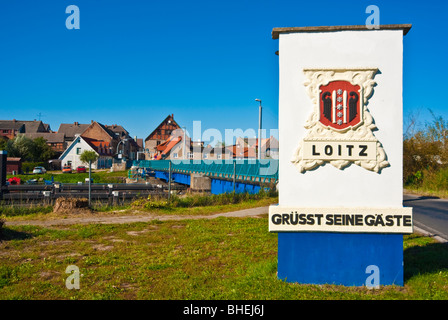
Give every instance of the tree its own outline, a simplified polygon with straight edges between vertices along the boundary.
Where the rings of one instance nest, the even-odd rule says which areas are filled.
[[[31,152],[33,159],[33,161],[40,162],[45,162],[55,157],[55,153],[47,143],[47,142],[48,141],[41,137],[39,137],[35,139],[34,138],[32,147]]]
[[[92,151],[86,150],[82,152],[80,156],[80,160],[84,163],[89,164],[96,162],[98,158],[98,154],[94,151]]]
[[[434,115],[430,109],[433,118],[432,122],[426,123],[424,127],[417,128],[415,115],[410,119],[408,127],[405,131],[403,145],[403,175],[404,183],[417,183],[422,181],[424,174],[434,172],[448,165],[448,123],[442,117]]]
[[[98,154],[94,151],[90,151],[86,150],[82,152],[80,156],[80,160],[84,163],[88,163],[89,165],[89,193],[88,191],[89,197],[88,195],[89,208],[91,205],[91,166],[92,162],[96,162],[98,158]]]
[[[47,142],[44,138],[40,137],[33,140],[29,138],[24,135],[17,135],[14,139],[8,140],[1,139],[0,144],[0,149],[3,149],[7,151],[9,156],[14,157],[18,157],[22,158],[22,161],[41,162],[45,162],[54,157],[55,153],[47,143]]]
[[[2,136],[0,136],[0,150],[6,150],[7,146],[7,143],[8,139]]]
[[[8,141],[7,144],[7,150],[11,157],[18,157],[22,158],[22,161],[34,161],[34,153],[33,155],[34,144],[33,140],[23,135],[18,135],[13,139]]]

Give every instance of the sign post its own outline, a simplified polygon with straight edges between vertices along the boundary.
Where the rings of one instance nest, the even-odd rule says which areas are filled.
[[[278,233],[278,277],[289,282],[359,286],[367,285],[373,274],[381,285],[403,285],[403,234],[413,233],[412,208],[403,207],[402,164],[402,91],[403,37],[410,29],[412,25],[384,25],[377,29],[369,29],[365,26],[350,26],[275,28],[272,33],[274,39],[279,39],[279,180],[279,205],[269,207],[269,230]]]
[[[0,150],[0,200],[3,200],[3,196],[4,190],[3,190],[6,185],[7,175],[7,151],[5,150]]]

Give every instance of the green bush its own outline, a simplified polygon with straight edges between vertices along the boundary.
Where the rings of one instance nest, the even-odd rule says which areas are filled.
[[[448,163],[448,122],[441,117],[438,117],[433,114],[433,121],[428,123],[423,128],[416,128],[416,120],[411,118],[410,124],[404,135],[403,148],[403,181],[406,186],[413,187],[418,187],[425,183],[426,178],[431,179],[431,184],[435,182],[434,179],[438,179],[434,175],[438,176],[443,173],[437,173],[447,167]],[[445,183],[440,181],[442,185]]]
[[[425,190],[448,190],[448,168],[442,168],[440,169],[435,171],[425,170],[423,173],[423,177],[420,183],[419,182],[419,187],[423,188]]]
[[[22,165],[22,172],[26,173],[27,172],[32,173],[34,168],[35,167],[40,166],[45,168],[48,169],[48,164],[45,162],[23,162]]]

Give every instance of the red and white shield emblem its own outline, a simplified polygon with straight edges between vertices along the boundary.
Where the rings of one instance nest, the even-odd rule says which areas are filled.
[[[347,81],[333,81],[325,85],[320,85],[319,108],[319,119],[320,123],[327,127],[330,127],[337,130],[342,130],[355,127],[362,122],[362,110],[360,86],[358,85],[353,85]]]

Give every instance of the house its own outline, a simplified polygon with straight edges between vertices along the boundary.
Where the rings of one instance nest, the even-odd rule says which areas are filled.
[[[64,140],[66,143],[66,145],[68,145],[75,139],[77,135],[81,135],[90,125],[91,124],[81,124],[77,122],[73,122],[75,123],[64,123],[60,124],[59,128],[57,132],[57,133],[64,134]]]
[[[63,165],[69,165],[74,169],[79,166],[87,164],[81,162],[80,155],[85,151],[94,151],[98,156],[98,160],[94,163],[92,163],[92,169],[110,168],[112,164],[114,153],[113,149],[110,144],[102,140],[98,140],[85,137],[78,135],[61,155],[59,159]]]
[[[271,138],[264,139],[264,143],[263,141],[262,144],[261,151],[262,149],[261,158],[264,159],[279,159],[279,142],[275,137],[271,136],[269,137]]]
[[[177,159],[182,159],[183,155],[182,151],[183,149],[183,135],[176,136],[178,135],[171,135],[167,140],[163,142],[156,146],[156,150],[153,156],[154,160]]]
[[[23,133],[27,133],[50,132],[50,128],[48,124],[45,124],[41,121],[35,121],[37,120],[29,121],[23,121],[14,119],[12,120],[0,120],[0,135],[8,139],[14,139],[18,134]]]
[[[83,138],[87,138],[99,141],[103,141],[105,144],[109,145],[113,152],[115,151],[121,139],[115,135],[115,133],[107,128],[106,126],[96,121],[92,120],[90,125],[85,129],[81,135]]]
[[[154,154],[152,160],[203,160],[204,142],[202,141],[193,142],[188,136],[185,136],[185,144],[183,140],[184,136],[182,131],[174,131],[174,133],[165,141],[156,146]]]
[[[45,139],[48,146],[50,146],[53,151],[59,156],[66,148],[67,144],[65,140],[65,136],[64,133],[50,132],[40,132],[36,133],[24,133],[23,135],[31,139],[41,138]]]
[[[115,124],[111,125],[105,125],[106,128],[114,133],[115,137],[119,138],[120,139],[126,139],[130,137],[129,134],[129,133],[123,126]]]
[[[146,159],[151,160],[169,159],[174,160],[202,160],[202,153],[204,149],[204,142],[200,141],[193,142],[174,119],[174,115],[172,114],[166,117],[159,125],[145,140],[145,155]]]
[[[146,159],[153,159],[156,154],[160,154],[160,152],[156,149],[158,145],[162,144],[170,138],[174,131],[179,130],[183,132],[181,128],[174,119],[174,114],[169,115],[158,125],[156,129],[151,132],[145,140],[145,153]]]
[[[239,160],[242,159],[256,159],[257,157],[257,148],[253,146],[246,146],[238,144],[234,144],[236,145],[227,146],[226,148],[230,154],[230,158]]]
[[[16,174],[20,174],[22,171],[22,165],[21,158],[19,157],[7,157],[6,168],[7,175],[8,174],[12,174],[15,172]]]
[[[258,138],[246,138],[238,137],[234,146],[231,146],[231,149],[234,155],[234,158],[251,158],[255,159],[258,158]],[[279,145],[278,141],[275,137],[271,136],[269,138],[261,139],[261,159],[278,159]]]
[[[0,120],[0,135],[8,139],[14,139],[15,136],[20,133],[24,133],[25,131],[25,127],[23,123],[15,121],[4,120]]]
[[[202,159],[205,160],[222,160],[231,159],[233,158],[233,154],[229,149],[224,146],[222,146],[212,147],[211,145],[207,145],[203,150],[202,155]]]
[[[34,120],[32,121],[19,121],[23,123],[25,127],[25,132],[23,133],[31,133],[46,132],[50,132],[50,126],[47,124],[45,124],[41,121]]]
[[[128,132],[121,126],[116,125],[108,126],[92,120],[90,125],[85,129],[81,135],[82,137],[100,141],[103,141],[113,152],[113,154],[116,158],[119,155],[126,159],[133,160],[137,158],[137,152],[141,150],[138,145],[134,139],[130,137]]]
[[[107,129],[113,132],[114,136],[120,140],[123,140],[123,145],[120,145],[119,151],[128,159],[132,160],[137,159],[137,153],[143,150],[143,144],[142,139],[137,139],[137,137],[133,138],[130,136],[128,131],[121,125],[114,124],[112,125],[105,125],[106,129]]]

